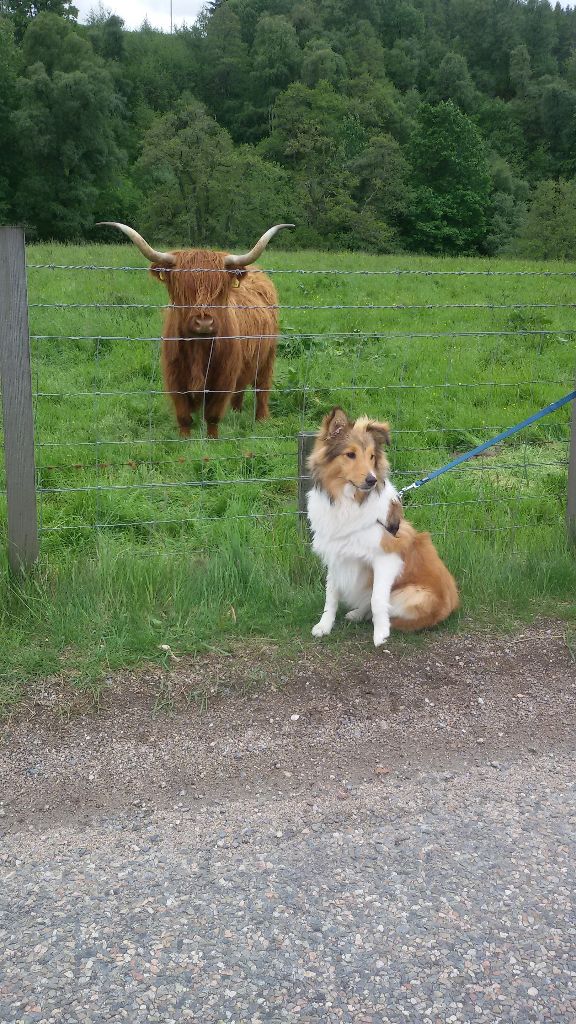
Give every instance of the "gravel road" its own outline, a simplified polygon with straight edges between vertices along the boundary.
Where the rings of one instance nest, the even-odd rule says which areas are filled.
[[[68,707],[69,695],[55,683],[38,689],[21,718],[3,725],[0,767],[0,1021],[10,1024],[83,1024],[87,1022],[231,1022],[348,1022],[356,1024],[574,1023],[576,1019],[576,875],[575,726],[576,665],[557,625],[498,639],[442,635],[420,646],[398,644],[376,655],[367,642],[347,649],[307,648],[291,662],[265,648],[246,657],[212,656],[178,664],[170,674],[154,669],[110,680],[99,715]],[[200,691],[217,691],[205,709],[189,698]],[[170,694],[170,715],[155,710]]]

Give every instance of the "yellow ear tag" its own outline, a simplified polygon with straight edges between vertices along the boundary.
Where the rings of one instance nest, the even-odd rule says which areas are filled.
[[[160,281],[164,282],[166,279],[166,274],[162,271],[161,270],[158,274],[158,277]]]
[[[236,276],[233,280],[233,287],[235,288],[239,288],[240,286],[240,279],[237,277]]]

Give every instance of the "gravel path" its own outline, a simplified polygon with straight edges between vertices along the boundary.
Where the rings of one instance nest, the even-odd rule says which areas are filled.
[[[249,666],[210,658],[177,667],[170,684],[182,699],[168,718],[151,709],[167,680],[153,672],[112,683],[100,717],[80,715],[59,723],[41,707],[50,697],[46,689],[25,719],[4,728],[1,765],[0,1020],[9,1024],[111,1022],[348,1022],[356,1024],[449,1024],[576,1021],[576,820],[574,739],[576,667],[556,628],[497,641],[445,636],[421,648],[394,649],[387,655],[339,653],[337,666],[317,649],[288,666],[273,652],[260,654],[269,685],[259,692],[246,692]],[[186,703],[186,695],[208,671],[210,679],[235,677],[245,696],[222,697],[206,712]]]

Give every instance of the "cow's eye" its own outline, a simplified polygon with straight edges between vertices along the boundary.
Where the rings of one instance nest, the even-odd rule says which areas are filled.
[[[348,451],[346,454],[348,458],[354,460],[356,457],[356,453],[352,451]]]

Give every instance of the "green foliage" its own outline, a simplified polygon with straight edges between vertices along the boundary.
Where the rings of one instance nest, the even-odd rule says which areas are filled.
[[[543,140],[555,162],[557,167],[566,173],[573,174],[576,170],[576,90],[561,81],[552,81],[544,86],[541,98],[541,119]]]
[[[121,18],[100,8],[80,27],[71,0],[0,0],[0,219],[25,218],[30,231],[40,237],[85,235],[94,215],[135,217],[142,226],[138,196],[145,195],[145,221],[186,235],[182,196],[169,197],[169,183],[162,171],[152,172],[149,148],[158,116],[174,114],[186,99],[204,105],[206,113],[227,136],[207,133],[202,150],[208,167],[218,163],[219,153],[208,154],[206,147],[223,145],[233,180],[252,146],[250,167],[260,169],[265,196],[283,168],[281,194],[291,197],[289,219],[300,220],[299,244],[339,248],[362,245],[377,250],[417,248],[435,252],[493,252],[505,247],[516,233],[526,185],[576,175],[576,10],[540,0],[261,0],[208,0],[195,26],[167,35],[144,24],[138,32],[126,31]],[[254,211],[269,209],[253,173],[243,187],[244,206],[221,212],[206,223],[236,223],[243,238],[252,231]],[[448,163],[442,184],[414,143],[430,126],[429,156],[439,147]],[[500,188],[489,170],[500,162],[512,169],[518,188]],[[448,150],[450,132],[463,154],[458,168]],[[446,120],[445,103],[469,120]],[[232,194],[218,176],[222,205]],[[144,189],[141,168],[151,166]],[[61,103],[71,123],[61,124]],[[35,132],[42,132],[38,147],[31,141]],[[61,151],[62,174],[55,168]],[[237,222],[246,209],[246,224]]]
[[[22,38],[30,22],[40,14],[45,13],[53,14],[71,21],[75,21],[78,15],[78,10],[71,0],[0,0],[0,14],[4,14],[11,18],[18,40]]]
[[[529,187],[526,181],[518,177],[510,166],[503,158],[493,155],[490,161],[490,172],[492,181],[489,223],[485,241],[486,253],[493,254],[505,250],[511,237],[515,236],[528,199]]]
[[[476,106],[478,101],[476,90],[471,77],[466,60],[463,56],[455,53],[450,52],[445,54],[433,78],[433,83],[429,94],[431,100],[436,101],[450,100],[466,113],[470,113]]]
[[[12,121],[17,138],[17,149],[20,167],[13,203],[16,216],[40,235],[61,238],[79,236],[92,225],[100,189],[109,184],[120,163],[120,155],[116,144],[115,125],[120,113],[120,105],[111,76],[101,61],[95,56],[89,43],[78,35],[75,27],[52,14],[40,14],[27,28],[23,43],[24,73],[17,81],[18,104]]]
[[[252,70],[258,87],[263,90],[269,100],[273,100],[276,95],[296,79],[301,65],[301,52],[296,32],[288,19],[282,16],[266,16],[259,19],[251,52],[252,62]]]
[[[533,258],[559,258],[572,259],[576,250],[576,184],[573,180],[541,181],[536,188],[532,201],[521,223],[517,238],[512,244],[510,251]]]
[[[246,96],[249,86],[249,50],[242,37],[240,20],[228,4],[225,3],[218,7],[207,23],[198,56],[198,94],[221,124],[231,130],[235,127],[246,104]]]
[[[488,210],[490,199],[490,177],[485,148],[480,134],[470,119],[450,101],[422,108],[411,143],[414,190],[409,218],[412,243],[415,248],[431,252],[471,253],[480,249],[486,235]]]
[[[16,137],[11,115],[16,102],[16,81],[18,56],[14,43],[14,34],[12,24],[8,19],[0,17],[0,195],[0,223],[8,222],[12,208],[14,190],[17,178],[18,166],[15,149]]]
[[[304,54],[302,62],[302,80],[306,86],[314,88],[322,81],[327,82],[335,88],[341,86],[347,77],[347,67],[345,59],[328,45],[322,45],[322,42],[317,42],[307,48]]]
[[[173,112],[157,117],[143,139],[142,153],[137,163],[136,174],[143,198],[139,213],[139,220],[144,230],[156,237],[169,239],[171,245],[219,245],[224,247],[239,244],[245,247],[248,239],[262,234],[262,225],[286,220],[293,205],[286,174],[272,163],[263,161],[249,146],[235,148],[228,133],[196,102],[183,100]]]
[[[530,54],[526,45],[523,44],[513,49],[510,55],[510,69],[509,73],[510,83],[516,95],[523,98],[526,97],[532,76],[532,71]]]

